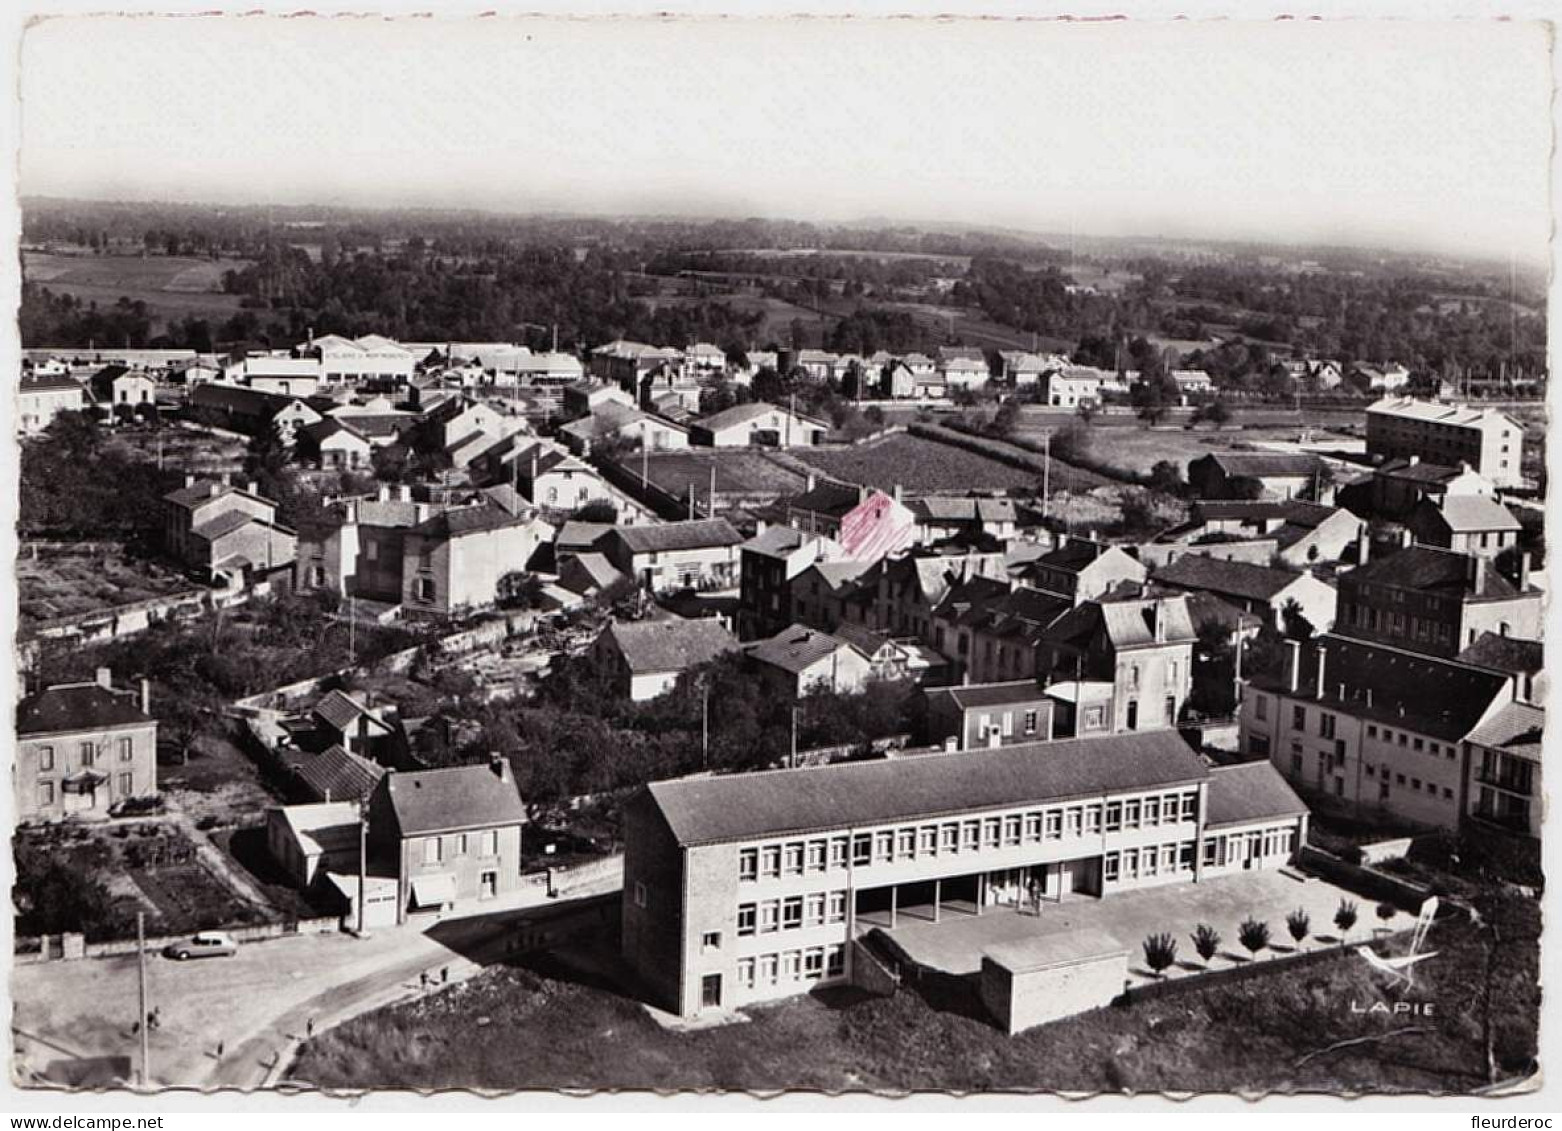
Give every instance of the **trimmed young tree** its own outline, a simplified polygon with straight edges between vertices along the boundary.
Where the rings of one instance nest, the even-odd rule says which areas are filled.
[[[1143,950],[1146,963],[1157,977],[1163,976],[1162,972],[1175,962],[1177,943],[1170,933],[1159,933],[1147,937],[1143,943]]]
[[[1343,942],[1357,921],[1358,911],[1356,903],[1350,900],[1342,899],[1334,917],[1334,923],[1341,933],[1341,941]]]
[[[1241,944],[1253,955],[1255,960],[1259,952],[1269,945],[1270,937],[1270,929],[1267,922],[1259,921],[1249,917],[1240,924],[1238,937]]]
[[[1310,930],[1310,917],[1303,909],[1297,909],[1287,915],[1286,923],[1289,934],[1300,949]]]
[[[1197,952],[1207,965],[1211,962],[1217,953],[1222,940],[1218,932],[1210,925],[1200,923],[1191,937]]]
[[[1386,901],[1378,904],[1376,910],[1377,917],[1386,926],[1387,922],[1395,916],[1397,909],[1393,904]]]

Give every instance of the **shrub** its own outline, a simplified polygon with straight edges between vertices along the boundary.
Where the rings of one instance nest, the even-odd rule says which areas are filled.
[[[1269,945],[1270,938],[1270,929],[1268,923],[1249,918],[1240,925],[1238,938],[1242,945],[1252,953],[1256,959],[1257,953]]]
[[[1163,971],[1171,966],[1175,960],[1177,945],[1175,939],[1168,933],[1161,933],[1148,936],[1142,944],[1146,963],[1157,977],[1161,976]]]
[[[1357,922],[1358,914],[1357,906],[1353,901],[1342,899],[1334,917],[1334,924],[1341,931],[1342,941]]]
[[[1200,923],[1191,937],[1197,952],[1206,963],[1210,962],[1218,952],[1222,939],[1218,932],[1211,926]]]
[[[1310,917],[1304,910],[1298,909],[1287,915],[1286,922],[1288,931],[1293,940],[1299,945],[1303,942],[1310,932]]]
[[[1379,903],[1376,909],[1376,913],[1379,919],[1386,923],[1393,918],[1398,909],[1390,902],[1385,901]]]

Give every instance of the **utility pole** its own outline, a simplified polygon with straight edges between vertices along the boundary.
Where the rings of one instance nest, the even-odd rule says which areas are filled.
[[[710,482],[708,500],[708,517],[715,518],[716,488],[716,465],[713,458],[710,470]]]
[[[357,935],[361,938],[365,936],[365,908],[367,897],[366,881],[367,875],[367,801],[360,797],[359,806],[359,866],[358,870],[359,888],[357,902]]]
[[[149,1016],[144,924],[145,912],[137,912],[137,925],[139,1001],[140,1067],[140,1083],[142,1088],[150,1087],[151,1080],[148,1023]]]
[[[791,730],[789,768],[796,768],[798,756],[798,708],[794,705],[791,711]]]
[[[356,664],[356,624],[355,597],[349,596],[349,644],[350,662]]]
[[[702,769],[709,769],[709,684],[708,679],[703,681],[702,696]]]
[[[694,484],[692,480],[689,485],[688,508],[688,517],[691,521],[696,518],[696,492]]]
[[[1042,508],[1044,520],[1049,516],[1050,502],[1050,430],[1044,434],[1043,504]]]

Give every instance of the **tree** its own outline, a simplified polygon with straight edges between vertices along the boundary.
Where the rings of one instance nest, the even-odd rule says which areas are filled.
[[[541,579],[534,574],[521,570],[514,570],[506,573],[499,578],[497,585],[497,606],[502,609],[533,609],[541,606],[544,587]]]
[[[1299,948],[1310,932],[1310,918],[1305,910],[1299,908],[1288,914],[1286,920],[1288,932]]]
[[[589,502],[572,513],[571,519],[582,522],[599,523],[615,525],[618,519],[618,512],[616,507],[611,501],[604,499],[597,499]]]
[[[1397,908],[1390,902],[1385,901],[1379,903],[1376,908],[1376,914],[1379,920],[1386,925],[1397,913]]]
[[[1283,605],[1281,611],[1282,630],[1286,638],[1304,642],[1310,639],[1314,634],[1314,626],[1305,615],[1301,606],[1295,598],[1289,598]]]
[[[1186,491],[1187,485],[1177,464],[1169,460],[1159,460],[1153,464],[1149,472],[1148,485],[1151,490],[1175,496],[1182,496]]]
[[[1357,921],[1358,915],[1357,905],[1353,901],[1342,899],[1335,913],[1333,921],[1335,925],[1341,932],[1341,941],[1343,942]]]
[[[1216,955],[1222,940],[1218,932],[1212,926],[1200,923],[1191,937],[1193,941],[1197,952],[1206,964],[1210,963]]]
[[[1099,406],[1092,400],[1085,400],[1080,402],[1076,409],[1076,416],[1084,426],[1088,428],[1099,411]]]
[[[1174,963],[1176,957],[1177,943],[1170,933],[1161,933],[1148,936],[1142,944],[1146,963],[1157,978],[1162,977],[1164,971]]]
[[[1011,398],[1005,400],[998,408],[990,424],[989,429],[994,435],[1001,437],[1007,437],[1013,433],[1020,419],[1021,407],[1017,400]]]
[[[1256,920],[1250,917],[1240,924],[1238,937],[1240,942],[1253,956],[1255,960],[1259,952],[1269,945],[1270,937],[1270,928],[1266,922]]]
[[[1256,501],[1262,499],[1265,491],[1262,481],[1254,477],[1246,476],[1237,476],[1226,481],[1225,495],[1231,500],[1238,501]]]

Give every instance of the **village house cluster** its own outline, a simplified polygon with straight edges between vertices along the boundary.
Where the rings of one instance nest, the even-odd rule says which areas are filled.
[[[650,704],[714,661],[733,661],[777,703],[914,688],[926,732],[862,759],[649,782],[628,804],[623,821],[622,956],[657,1008],[689,1020],[873,975],[905,928],[1129,897],[1135,891],[1298,867],[1313,808],[1537,843],[1541,802],[1542,592],[1521,521],[1523,426],[1500,410],[1406,397],[1407,370],[1373,367],[1363,458],[1353,465],[1307,450],[1210,451],[1189,464],[1187,519],[1134,542],[1066,524],[1030,496],[874,487],[791,466],[794,487],[730,483],[733,458],[831,445],[835,427],[793,405],[752,400],[702,415],[702,396],[718,385],[751,386],[762,369],[854,385],[858,398],[936,402],[990,384],[1066,412],[1129,394],[1134,377],[1023,351],[856,356],[614,341],[581,354],[483,342],[412,343],[332,334],[224,359],[178,351],[32,351],[19,396],[19,430],[42,443],[61,412],[92,411],[115,423],[160,414],[189,426],[271,436],[316,483],[362,476],[293,530],[253,480],[192,472],[163,497],[162,555],[229,606],[269,592],[332,594],[355,623],[416,623],[467,632],[529,586],[529,616],[596,610],[592,637],[554,646],[593,664],[619,702]],[[347,926],[364,930],[504,905],[525,889],[527,810],[502,749],[481,764],[429,769],[416,752],[424,725],[365,691],[331,687],[291,703],[242,705],[296,800],[264,814],[266,850],[298,889],[334,892]],[[16,804],[24,822],[129,814],[158,794],[158,702],[104,670],[91,682],[27,687],[17,717]],[[1095,987],[1059,1001],[1101,1004],[1122,988],[1122,947],[1108,938],[1085,946],[981,952],[992,985],[1058,993],[1081,962]],[[1293,375],[1328,390],[1344,377],[1338,362],[1305,361]],[[1202,370],[1168,374],[1187,404],[1214,391]],[[688,478],[669,487],[651,474],[672,456]],[[424,459],[428,474],[370,476]],[[1003,989],[995,1013],[1011,1017],[1019,990]]]

